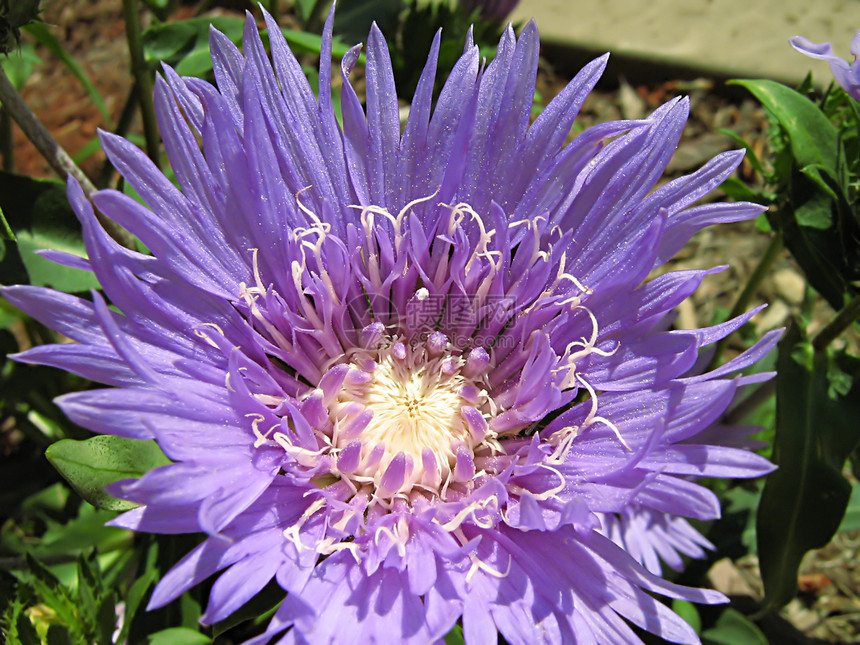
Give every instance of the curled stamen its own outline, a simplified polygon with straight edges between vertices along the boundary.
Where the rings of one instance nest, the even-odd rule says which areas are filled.
[[[622,436],[618,428],[612,423],[603,417],[595,416],[598,408],[597,394],[592,386],[583,378],[577,374],[577,380],[585,387],[589,394],[591,401],[591,408],[583,423],[584,428],[598,422],[602,423],[611,429],[618,440],[628,450],[632,450]]]
[[[315,513],[323,508],[326,504],[326,499],[321,497],[310,504],[297,521],[297,522],[283,530],[284,537],[291,541],[296,547],[297,551],[301,552],[309,548],[301,541],[301,529],[304,525]]]
[[[465,579],[466,583],[470,583],[475,574],[479,570],[493,577],[501,579],[507,577],[510,573],[512,566],[512,558],[509,554],[508,564],[506,570],[502,572],[492,567],[472,553],[468,556],[470,557],[471,565]]]

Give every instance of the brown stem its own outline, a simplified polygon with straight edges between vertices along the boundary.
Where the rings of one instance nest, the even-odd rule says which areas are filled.
[[[78,167],[67,153],[60,146],[28,106],[0,67],[0,100],[7,111],[32,143],[60,177],[65,179],[69,174],[77,180],[88,195],[96,190],[87,176]]]
[[[12,84],[0,66],[0,101],[20,128],[58,175],[65,181],[69,175],[76,179],[88,197],[96,190],[91,181],[74,162],[65,150],[61,147],[35,115]],[[129,248],[134,248],[134,239],[129,233],[112,221],[96,211],[98,219],[107,232],[119,243]]]

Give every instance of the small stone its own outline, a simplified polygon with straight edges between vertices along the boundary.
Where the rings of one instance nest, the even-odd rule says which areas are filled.
[[[717,590],[728,596],[739,595],[755,597],[755,592],[749,585],[743,575],[732,560],[728,558],[725,558],[716,562],[711,568],[708,575],[712,587]]]
[[[620,83],[618,95],[618,99],[621,113],[624,118],[634,120],[643,118],[646,114],[646,104],[633,87],[622,77]]]
[[[678,315],[674,325],[675,329],[686,330],[691,330],[699,328],[695,307],[692,301],[688,299],[681,302],[677,307]]]
[[[791,313],[789,307],[783,300],[777,299],[771,303],[761,314],[754,319],[757,334],[760,335],[769,330],[782,326]]]
[[[784,268],[774,273],[772,277],[777,293],[789,303],[794,305],[798,305],[802,303],[804,296],[806,284],[804,279],[796,270],[789,268]]]

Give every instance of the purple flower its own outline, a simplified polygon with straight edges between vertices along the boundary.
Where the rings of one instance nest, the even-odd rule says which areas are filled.
[[[503,34],[496,57],[487,67],[470,41],[433,107],[437,34],[403,131],[386,42],[374,27],[367,44],[366,108],[347,80],[359,53],[353,48],[342,63],[342,127],[330,103],[332,14],[326,24],[318,100],[269,15],[271,62],[249,17],[242,55],[222,33],[211,32],[217,87],[167,70],[155,89],[158,119],[178,189],[139,150],[123,139],[102,133],[105,151],[148,207],[112,189],[95,194],[94,205],[140,238],[152,255],[122,249],[105,234],[76,183],[68,191],[84,229],[89,260],[52,252],[53,260],[94,271],[118,314],[95,292],[92,302],[50,290],[20,285],[3,291],[8,300],[76,342],[30,349],[19,360],[59,367],[112,387],[65,395],[57,401],[72,420],[96,432],[156,441],[173,462],[109,490],[141,506],[116,518],[115,525],[156,533],[204,532],[210,536],[162,578],[149,603],[159,608],[218,571],[203,622],[226,618],[275,578],[288,594],[258,643],[287,630],[281,643],[435,642],[461,618],[466,643],[508,642],[638,642],[630,623],[675,642],[697,642],[696,633],[650,593],[705,603],[722,602],[722,594],[672,585],[645,567],[610,538],[614,518],[646,513],[669,547],[684,553],[703,542],[681,518],[713,519],[720,514],[717,496],[692,480],[702,477],[756,477],[772,469],[768,462],[712,430],[740,386],[764,377],[733,376],[773,348],[776,332],[716,371],[696,375],[697,354],[751,317],[693,331],[666,331],[666,318],[712,271],[677,271],[644,281],[697,231],[711,224],[750,219],[763,209],[750,203],[697,203],[736,169],[742,153],[721,154],[697,172],[654,189],[676,146],[689,111],[686,99],[670,101],[645,120],[599,124],[564,144],[578,111],[605,66],[606,57],[593,61],[529,124],[539,47],[535,24]]]
[[[850,50],[855,59],[851,64],[836,56],[830,42],[818,44],[813,43],[802,36],[795,36],[789,39],[790,44],[798,51],[810,57],[829,62],[831,70],[838,84],[854,99],[860,101],[860,63],[857,59],[860,54],[860,30],[858,30],[851,41]]]

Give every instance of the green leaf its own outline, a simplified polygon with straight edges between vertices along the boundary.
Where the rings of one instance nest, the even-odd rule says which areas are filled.
[[[98,109],[107,128],[110,129],[110,115],[105,105],[103,98],[85,71],[69,53],[65,50],[60,42],[44,22],[33,22],[23,28],[26,32],[55,56],[69,69],[82,85],[90,98]]]
[[[672,602],[672,610],[693,627],[697,634],[701,634],[701,619],[698,610],[694,604],[690,602],[678,599],[674,599]]]
[[[148,28],[143,34],[144,55],[148,64],[154,69],[162,62],[170,64],[181,74],[202,77],[209,73],[212,68],[211,58],[209,54],[209,31],[211,26],[222,32],[235,43],[240,42],[244,26],[244,19],[233,16],[217,16],[215,17],[197,17],[173,22],[156,24]]]
[[[36,253],[44,249],[58,250],[84,257],[86,253],[80,234],[68,232],[62,229],[43,228],[33,232],[25,230],[18,231],[18,248],[31,284],[39,286],[48,286],[67,293],[83,292],[99,287],[99,282],[94,273],[59,265]]]
[[[28,577],[27,582],[31,584],[35,591],[56,614],[63,624],[77,632],[82,631],[76,602],[66,587],[45,567],[38,561],[27,553]]]
[[[860,483],[854,482],[852,485],[850,497],[847,506],[845,514],[843,517],[837,532],[852,531],[860,530]]]
[[[754,190],[746,183],[736,177],[729,177],[720,185],[720,189],[728,196],[732,199],[738,201],[750,201],[765,205],[772,203],[775,196],[772,194]]]
[[[96,621],[97,645],[110,645],[114,642],[113,637],[116,628],[117,620],[116,606],[117,602],[117,594],[112,591],[106,595],[97,612]],[[117,639],[118,644],[124,641]]]
[[[792,153],[799,167],[821,165],[836,174],[839,146],[837,129],[813,102],[798,92],[778,82],[764,79],[731,80],[731,83],[741,85],[751,92],[776,119],[785,130],[790,140]]]
[[[15,52],[11,53],[3,58],[2,63],[3,69],[13,86],[20,91],[23,86],[32,73],[36,66],[42,63],[41,59],[36,55],[35,50],[32,44],[28,42],[24,42],[20,48]]]
[[[98,572],[93,570],[93,564],[98,567],[98,560],[93,556],[92,563],[80,553],[77,562],[77,578],[78,584],[77,588],[78,606],[83,616],[84,621],[88,623],[94,623],[98,612],[97,597],[101,595],[101,589],[99,583]]]
[[[758,627],[744,615],[732,608],[727,608],[721,614],[715,625],[702,634],[703,642],[707,645],[768,645],[767,639]]]
[[[250,600],[228,617],[212,625],[211,630],[213,637],[217,637],[238,625],[248,620],[257,620],[273,612],[285,598],[284,590],[276,581],[272,581]]]
[[[313,53],[318,54],[321,52],[322,42],[321,36],[313,33],[302,31],[292,30],[284,28],[282,32],[294,53]],[[350,47],[341,40],[334,38],[332,45],[332,57],[339,59],[344,58]],[[358,64],[363,65],[365,61],[364,54],[361,54],[358,60]]]
[[[465,643],[462,626],[457,622],[452,629],[444,638],[444,642],[448,645],[464,645]]]
[[[108,551],[127,541],[130,534],[126,529],[104,525],[115,517],[114,512],[98,509],[89,504],[81,504],[78,516],[61,523],[48,519],[48,527],[38,545],[34,546],[31,550],[35,556],[44,558],[64,553],[87,552],[95,548],[102,552]]]
[[[52,624],[48,629],[46,637],[46,645],[75,645],[75,642],[69,632],[69,629],[64,625],[56,624]]]
[[[149,645],[204,645],[212,642],[207,636],[195,630],[184,627],[176,627],[162,630],[149,636]]]
[[[334,27],[334,32],[348,42],[355,43],[363,41],[370,30],[371,24],[375,22],[384,33],[393,33],[397,31],[400,15],[405,7],[405,0],[341,0],[338,4]]]
[[[218,16],[214,17],[199,17],[154,25],[146,30],[143,35],[143,42],[145,58],[149,65],[154,68],[163,61],[169,64],[181,75],[205,77],[212,71],[212,64],[209,46],[209,32],[211,26],[220,31],[237,45],[241,40],[245,23],[244,19],[232,16]],[[322,42],[321,35],[295,30],[283,29],[282,33],[295,53],[320,53]],[[341,41],[336,38],[331,46],[334,58],[342,58],[350,48]],[[261,35],[266,39],[267,31],[262,30]]]
[[[125,597],[125,610],[122,627],[119,635],[118,642],[125,642],[135,616],[145,595],[149,589],[159,579],[159,571],[157,566],[158,550],[158,543],[152,539],[150,547],[146,552],[146,560],[142,573],[131,586]]]
[[[839,182],[839,178],[833,175],[826,167],[819,165],[810,165],[805,167],[801,168],[801,172],[808,177],[824,192],[835,202],[843,202],[847,204],[847,200],[843,193]]]
[[[772,460],[780,467],[767,478],[757,516],[757,536],[760,567],[765,589],[765,609],[776,609],[790,601],[797,593],[797,573],[802,557],[808,550],[825,546],[832,538],[844,516],[851,488],[841,473],[846,460],[860,439],[857,421],[860,416],[860,389],[856,377],[848,394],[841,395],[830,387],[827,375],[833,361],[837,361],[840,372],[860,376],[860,359],[844,355],[823,352],[815,354],[799,324],[794,324],[780,343],[777,364],[777,421]]]
[[[303,27],[306,25],[310,18],[317,13],[318,5],[322,4],[321,0],[293,0],[297,15]]]
[[[7,284],[26,282],[39,286],[50,286],[66,292],[84,291],[99,286],[95,276],[89,272],[58,265],[35,253],[41,249],[55,249],[81,256],[87,256],[79,224],[68,202],[64,184],[55,180],[40,180],[0,171],[0,207],[7,223],[17,238],[17,244],[7,246],[7,253],[0,268],[0,282]]]
[[[17,616],[16,623],[17,636],[21,645],[40,645],[40,639],[36,630],[29,618],[23,611],[22,613]]]
[[[81,496],[96,507],[113,511],[123,511],[134,508],[136,504],[115,498],[104,491],[105,486],[119,480],[139,477],[153,468],[170,463],[154,440],[137,440],[111,436],[97,436],[83,441],[65,439],[51,445],[46,452],[47,458]]]
[[[718,128],[717,132],[729,137],[737,144],[744,148],[746,153],[745,158],[756,172],[763,177],[767,177],[768,173],[763,166],[757,154],[751,144],[744,139],[734,131],[726,128]]]

